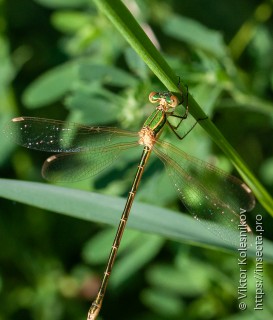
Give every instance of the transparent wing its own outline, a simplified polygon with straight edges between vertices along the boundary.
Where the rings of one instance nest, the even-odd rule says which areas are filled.
[[[18,144],[28,148],[50,152],[80,152],[89,150],[91,148],[103,147],[107,145],[113,145],[117,143],[127,143],[137,141],[138,137],[137,133],[110,127],[94,127],[84,126],[74,123],[69,123],[61,121],[42,118],[24,117],[19,117],[13,119],[4,129],[6,135]]]
[[[180,199],[185,206],[197,220],[204,220],[208,228],[220,237],[224,239],[238,244],[238,239],[234,239],[234,232],[229,233],[230,229],[236,230],[239,235],[238,228],[241,221],[240,212],[251,210],[255,204],[255,199],[250,189],[240,180],[209,164],[189,155],[166,142],[161,141],[157,141],[154,147],[154,151],[163,162],[172,181],[178,193]],[[246,225],[247,232],[252,230]],[[220,222],[216,224],[210,222]]]
[[[47,159],[44,163],[42,170],[42,174],[44,178],[50,181],[67,182],[77,181],[85,179],[89,177],[97,174],[109,166],[120,156],[121,152],[130,148],[138,146],[139,145],[136,143],[127,144],[123,144],[101,148],[95,148],[91,149],[87,152],[73,153],[64,153],[52,156]]]

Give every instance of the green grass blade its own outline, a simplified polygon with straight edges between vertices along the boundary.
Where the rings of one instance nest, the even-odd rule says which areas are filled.
[[[135,19],[123,3],[119,0],[93,0],[97,6],[109,19],[148,66],[152,71],[160,80],[165,86],[169,90],[179,95],[181,90],[185,95],[186,89],[182,83],[179,89],[178,86],[178,77],[174,73],[161,54],[155,47]],[[252,189],[256,197],[267,211],[273,216],[273,200],[272,198],[250,170],[238,154],[232,147],[212,122],[208,119],[199,122],[200,124],[213,140],[222,150],[232,162],[250,188]],[[197,119],[202,119],[206,117],[205,113],[191,95],[189,93],[189,99],[190,113]]]
[[[125,199],[67,188],[40,183],[19,181],[4,179],[0,179],[0,196],[4,198],[63,214],[76,218],[117,226],[120,217],[120,213],[125,203]],[[185,214],[179,214],[170,210],[161,208],[154,206],[135,202],[128,224],[128,227],[150,233],[157,234],[176,241],[184,243],[186,242],[194,245],[218,248],[235,252],[238,250],[234,245],[230,244],[216,236],[205,228],[203,224],[199,223],[190,216]],[[273,243],[268,241],[264,240],[263,254],[265,260],[273,262]],[[255,257],[255,247],[248,248],[248,257]]]

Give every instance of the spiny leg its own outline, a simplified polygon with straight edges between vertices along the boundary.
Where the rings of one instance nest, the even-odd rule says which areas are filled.
[[[188,101],[188,86],[186,86],[187,90],[186,97],[186,105],[185,110],[186,108],[184,115],[177,115],[170,113],[169,116],[173,117],[178,118],[180,119],[179,123],[175,126],[169,123],[168,123],[170,127],[174,130],[177,130],[181,124],[184,119],[187,119],[189,110]],[[181,103],[180,103],[181,105],[184,101],[184,99],[182,99]],[[183,97],[183,95],[181,96]]]
[[[199,121],[201,121],[207,119],[208,117],[198,119],[188,131],[184,134],[182,136],[178,134],[177,130],[181,124],[183,120],[187,119],[189,111],[188,98],[188,86],[186,86],[187,90],[186,97],[186,106],[185,108],[186,110],[183,116],[179,115],[170,114],[169,116],[173,117],[178,118],[180,119],[179,123],[175,126],[171,124],[167,119],[167,123],[170,128],[177,137],[180,140],[184,139],[193,129]],[[183,103],[183,102],[184,101],[180,102]]]

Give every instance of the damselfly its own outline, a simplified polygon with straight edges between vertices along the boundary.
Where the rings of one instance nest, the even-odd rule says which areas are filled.
[[[99,291],[88,313],[88,320],[96,319],[100,311],[108,282],[131,208],[145,167],[152,151],[163,162],[181,201],[191,214],[198,220],[206,220],[210,229],[220,237],[234,243],[234,232],[230,232],[230,228],[237,231],[240,224],[240,207],[249,212],[254,206],[255,201],[251,190],[240,180],[218,169],[211,165],[189,155],[165,141],[158,139],[166,123],[178,137],[177,129],[188,114],[188,106],[183,116],[174,113],[179,102],[176,96],[169,92],[152,92],[149,96],[150,102],[157,103],[157,107],[147,119],[139,132],[135,132],[109,127],[94,127],[41,118],[21,117],[14,118],[5,129],[7,135],[17,143],[25,147],[38,150],[59,153],[48,158],[43,165],[42,174],[46,179],[53,181],[72,181],[84,179],[100,172],[108,166],[120,156],[122,152],[127,152],[130,148],[142,146],[143,150],[136,172],[120,221],[110,253],[109,258]],[[169,117],[178,117],[178,123],[175,127],[169,121]],[[210,225],[209,220],[220,222]],[[248,225],[245,225],[247,231],[251,231]]]

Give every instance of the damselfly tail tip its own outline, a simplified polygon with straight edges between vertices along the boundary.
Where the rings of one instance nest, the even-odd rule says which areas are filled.
[[[93,320],[97,319],[97,317],[100,311],[100,307],[96,304],[93,303],[89,310],[87,318],[87,320]]]

